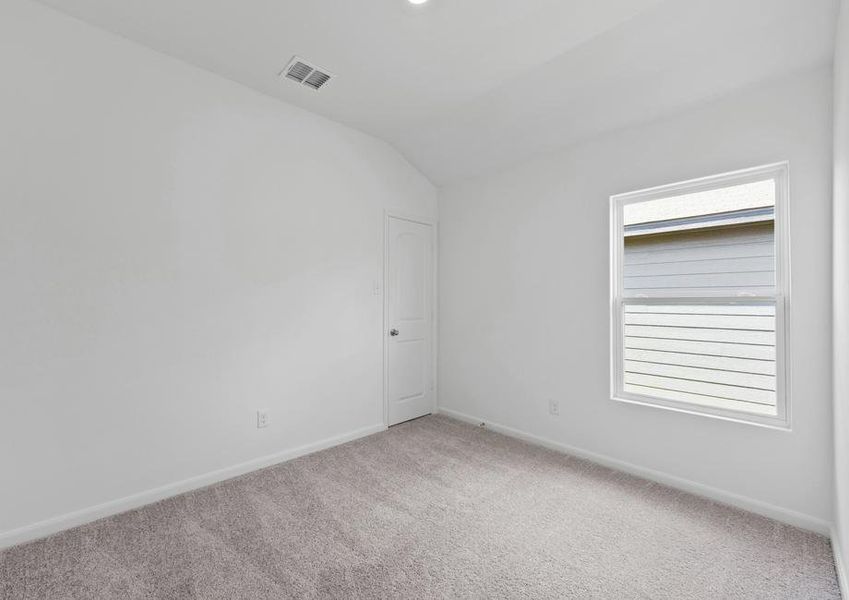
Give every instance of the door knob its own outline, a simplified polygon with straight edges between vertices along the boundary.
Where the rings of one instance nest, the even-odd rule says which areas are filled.
[[[397,336],[399,335],[399,331],[396,329],[394,328],[390,330],[390,336]]]

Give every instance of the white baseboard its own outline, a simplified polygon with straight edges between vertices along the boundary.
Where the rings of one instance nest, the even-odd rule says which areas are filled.
[[[831,531],[831,524],[821,519],[785,508],[658,471],[534,435],[520,430],[439,406],[438,412],[447,416],[476,425],[485,423],[487,429],[567,454],[588,460],[597,464],[653,481],[725,504],[764,516],[804,529],[828,536]]]
[[[204,487],[257,470],[377,433],[386,430],[386,426],[382,424],[363,428],[295,448],[286,450],[156,488],[45,520],[20,528],[0,533],[0,549],[9,547],[48,536],[61,531],[124,512],[193,490]]]
[[[831,534],[831,542],[837,576],[842,598],[849,598],[849,580],[847,580],[847,575],[843,559],[842,545],[836,527],[832,527]]]

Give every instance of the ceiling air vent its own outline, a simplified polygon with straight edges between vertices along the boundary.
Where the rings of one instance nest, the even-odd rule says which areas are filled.
[[[291,80],[311,88],[317,90],[326,84],[334,75],[328,72],[324,69],[315,65],[311,64],[296,55],[286,67],[281,74]]]

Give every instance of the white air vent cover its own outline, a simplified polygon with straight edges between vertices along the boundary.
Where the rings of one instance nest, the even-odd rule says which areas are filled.
[[[297,56],[295,56],[281,73],[280,75],[317,91],[335,76],[325,69],[312,64]]]

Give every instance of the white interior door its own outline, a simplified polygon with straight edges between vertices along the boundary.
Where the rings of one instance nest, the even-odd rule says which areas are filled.
[[[387,236],[387,309],[385,330],[387,354],[387,421],[392,425],[431,413],[434,407],[433,362],[433,295],[434,287],[433,248],[433,226],[396,217],[388,217]]]

